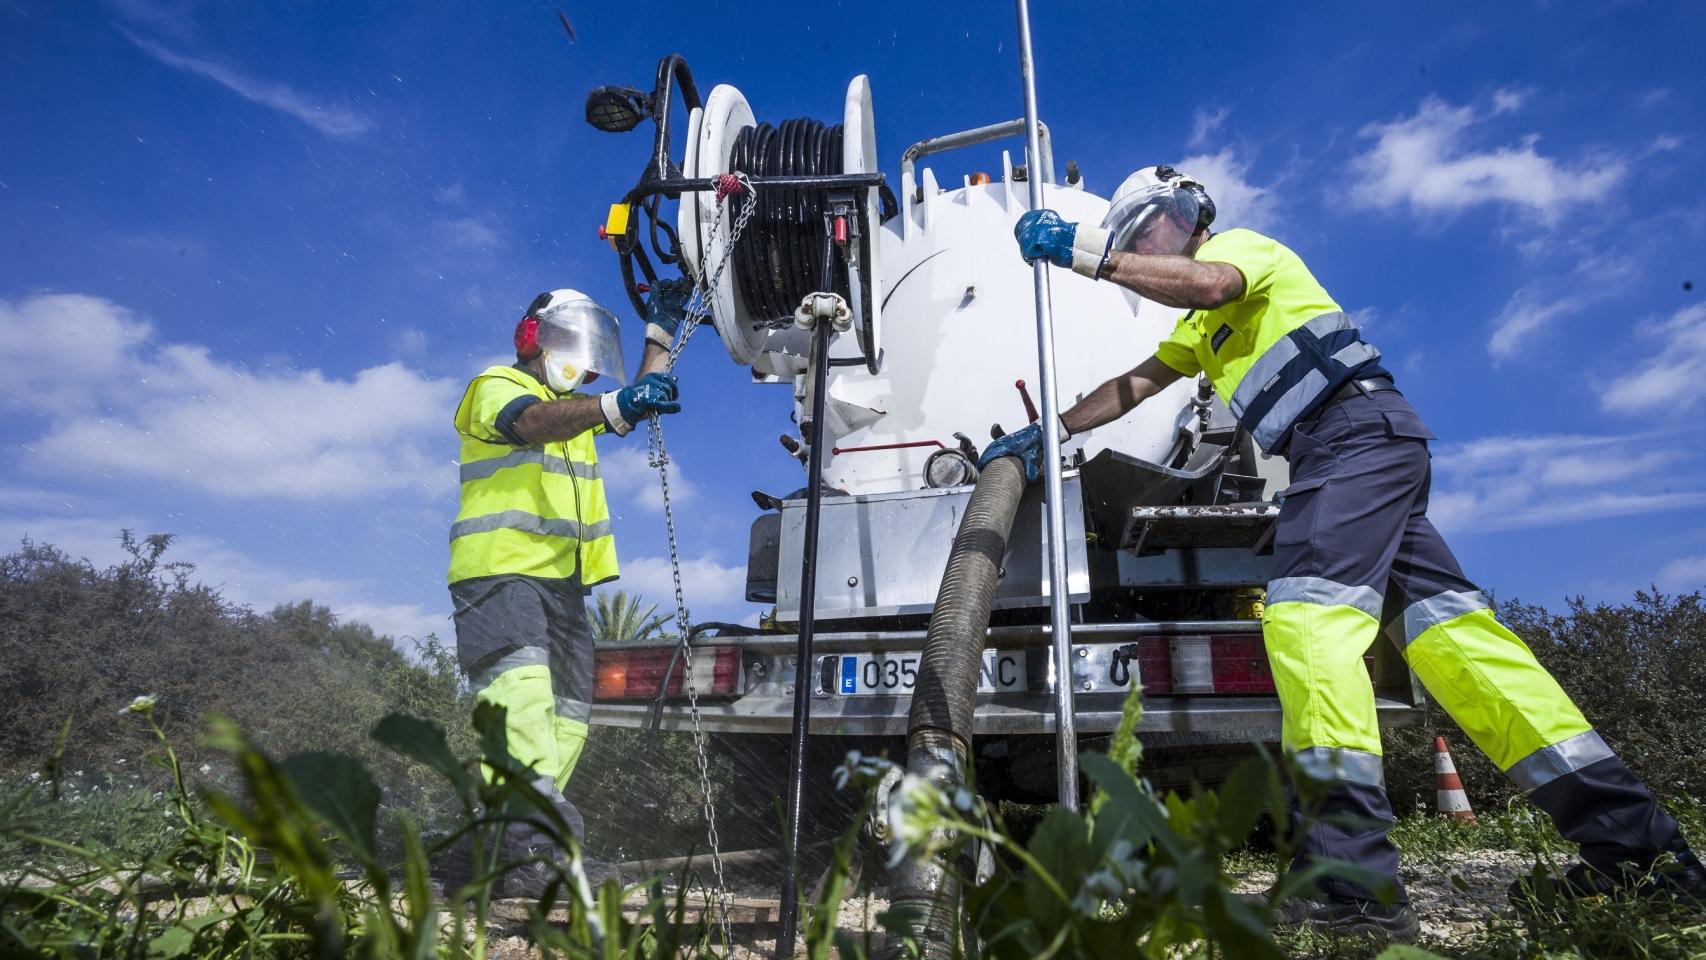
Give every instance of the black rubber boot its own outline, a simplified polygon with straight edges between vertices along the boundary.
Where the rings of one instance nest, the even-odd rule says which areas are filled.
[[[1377,901],[1346,898],[1329,897],[1321,899],[1290,898],[1275,906],[1271,915],[1275,932],[1286,932],[1307,927],[1318,932],[1341,936],[1410,943],[1418,939],[1420,932],[1418,915],[1409,903],[1383,904]]]
[[[1674,862],[1643,871],[1632,867],[1612,873],[1581,863],[1574,864],[1559,878],[1541,871],[1521,877],[1511,883],[1507,890],[1511,905],[1526,913],[1554,909],[1570,901],[1598,898],[1617,899],[1671,900],[1691,910],[1706,911],[1706,869],[1691,851],[1676,858]]]

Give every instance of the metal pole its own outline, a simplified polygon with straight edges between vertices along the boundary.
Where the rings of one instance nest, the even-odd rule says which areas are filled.
[[[821,475],[825,430],[828,354],[832,324],[828,318],[819,318],[814,329],[810,447],[808,452],[806,512],[804,521],[800,584],[800,618],[794,681],[793,722],[787,802],[787,837],[779,911],[779,926],[776,955],[779,959],[793,957],[796,940],[798,894],[797,863],[799,851],[807,740],[810,715],[812,676],[811,665],[815,610],[815,586],[822,493]],[[827,229],[821,291],[833,291],[835,254],[833,229]]]
[[[1033,262],[1044,448],[1042,468],[1044,478],[1050,576],[1050,598],[1053,654],[1051,668],[1055,698],[1058,803],[1070,809],[1078,808],[1078,772],[1074,696],[1070,673],[1071,635],[1057,392],[1051,298],[1046,260]],[[1043,180],[1031,34],[1027,0],[1016,0],[1027,143],[1029,203],[1032,210],[1044,207]]]

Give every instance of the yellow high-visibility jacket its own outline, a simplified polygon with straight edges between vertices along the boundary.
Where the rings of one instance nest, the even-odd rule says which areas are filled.
[[[460,510],[450,533],[449,582],[505,573],[555,579],[576,578],[588,588],[618,578],[618,568],[608,506],[594,444],[597,427],[569,440],[536,445],[525,444],[514,432],[515,419],[530,404],[558,398],[530,372],[515,366],[494,365],[471,381],[456,411],[455,426],[460,438]]]

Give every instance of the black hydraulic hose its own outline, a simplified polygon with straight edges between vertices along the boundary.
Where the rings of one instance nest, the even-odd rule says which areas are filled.
[[[1022,466],[1016,457],[1002,457],[989,464],[980,474],[958,529],[931,617],[909,714],[907,770],[951,790],[964,784],[970,761],[976,689],[982,664],[985,637],[1009,536],[1025,484]],[[960,878],[965,868],[940,855],[921,861],[904,860],[891,879],[891,905],[910,909],[908,924],[927,959],[958,957]],[[889,956],[899,958],[899,936]]]
[[[730,267],[747,310],[769,321],[791,317],[804,295],[826,289],[820,284],[827,263],[823,240],[824,191],[817,189],[770,188],[757,191],[753,222],[736,243]],[[841,125],[829,126],[810,118],[785,119],[778,127],[764,122],[738,133],[730,158],[730,168],[757,177],[780,176],[823,176],[843,173],[843,131]],[[847,295],[849,290],[845,263],[835,258],[827,264],[833,275],[832,290]]]

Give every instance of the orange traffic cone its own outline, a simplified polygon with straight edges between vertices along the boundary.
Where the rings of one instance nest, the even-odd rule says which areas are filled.
[[[1476,818],[1446,745],[1443,736],[1436,736],[1435,753],[1436,788],[1437,810],[1440,815],[1457,820],[1476,822]]]

